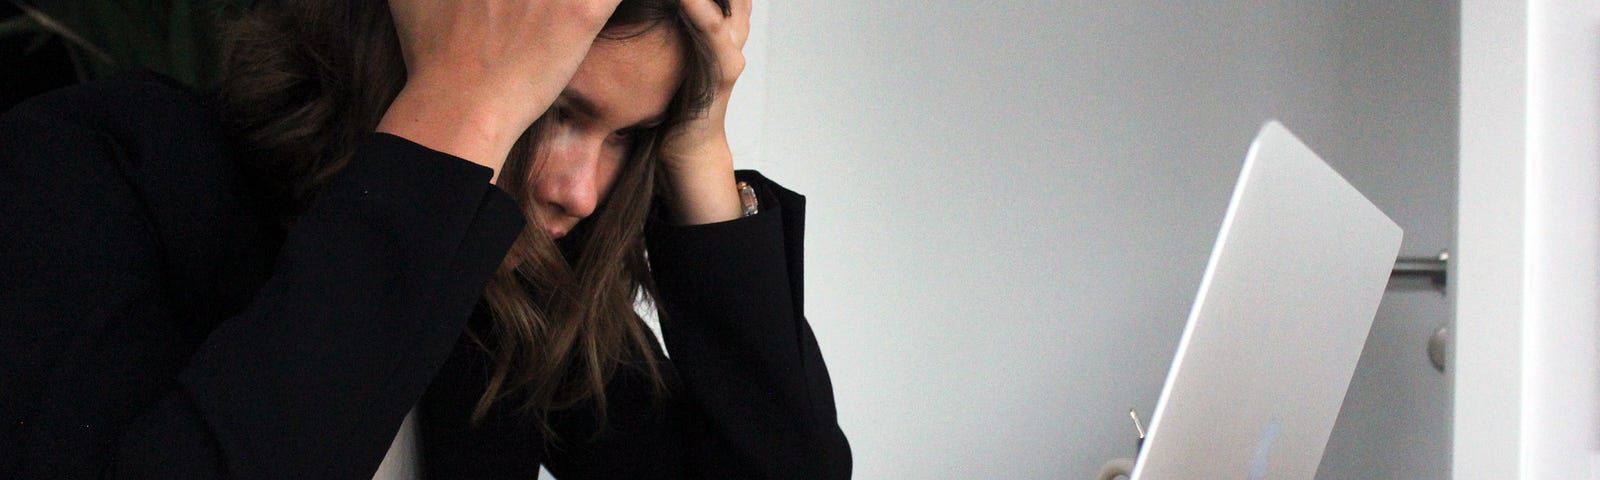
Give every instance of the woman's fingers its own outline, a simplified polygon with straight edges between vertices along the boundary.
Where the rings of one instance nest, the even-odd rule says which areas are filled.
[[[743,70],[744,60],[742,49],[749,35],[751,0],[731,0],[729,14],[725,16],[716,2],[712,0],[680,0],[680,4],[693,26],[701,32],[722,70],[722,83],[726,89],[731,87]],[[725,92],[719,92],[719,96],[725,96]]]
[[[735,0],[731,1],[732,13],[731,17],[736,24],[734,31],[738,32],[737,45],[742,48],[749,36],[750,27],[753,4],[752,0]]]
[[[680,5],[687,14],[692,24],[714,42],[721,39],[728,39],[734,47],[742,47],[748,37],[752,4],[751,0],[731,0],[730,5],[730,13],[725,16],[717,3],[712,0],[680,0]]]
[[[722,12],[715,2],[711,0],[680,0],[680,6],[685,11],[693,25],[704,33],[711,34],[719,29],[723,18]]]

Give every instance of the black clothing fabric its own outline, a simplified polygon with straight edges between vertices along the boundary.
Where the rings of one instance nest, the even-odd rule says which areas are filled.
[[[563,478],[847,478],[851,455],[837,424],[826,369],[800,308],[800,227],[804,199],[749,173],[775,210],[732,222],[694,227],[647,225],[647,242],[661,297],[671,395],[657,400],[637,375],[620,373],[608,388],[613,398],[605,429],[594,429],[592,406],[555,414],[563,442],[546,442],[527,420],[503,410],[481,426],[463,422],[483,382],[483,354],[461,335],[466,324],[486,325],[489,319],[477,305],[485,282],[525,223],[513,199],[489,183],[491,170],[393,136],[372,134],[353,159],[286,234],[275,226],[276,213],[236,163],[240,153],[205,100],[164,79],[145,72],[44,95],[0,116],[0,422],[0,478],[370,478],[409,408],[422,400],[425,467],[433,478],[531,477],[541,461]]]

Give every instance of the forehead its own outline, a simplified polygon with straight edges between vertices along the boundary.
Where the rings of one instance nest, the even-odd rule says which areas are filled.
[[[600,38],[595,41],[566,88],[565,95],[577,95],[594,104],[603,120],[619,128],[660,114],[665,111],[682,80],[683,55],[681,41],[675,31],[668,28],[654,28],[634,36],[614,39]]]

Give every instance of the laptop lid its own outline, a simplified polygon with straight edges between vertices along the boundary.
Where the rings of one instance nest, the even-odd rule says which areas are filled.
[[[1224,478],[1312,479],[1316,472],[1398,252],[1402,234],[1400,228],[1278,122],[1264,124],[1250,148],[1132,475],[1133,480]]]

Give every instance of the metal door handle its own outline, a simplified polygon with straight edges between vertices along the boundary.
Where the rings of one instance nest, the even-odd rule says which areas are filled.
[[[1431,278],[1435,284],[1441,286],[1446,285],[1450,253],[1447,251],[1442,251],[1435,257],[1402,257],[1396,260],[1391,276],[1425,276]]]

